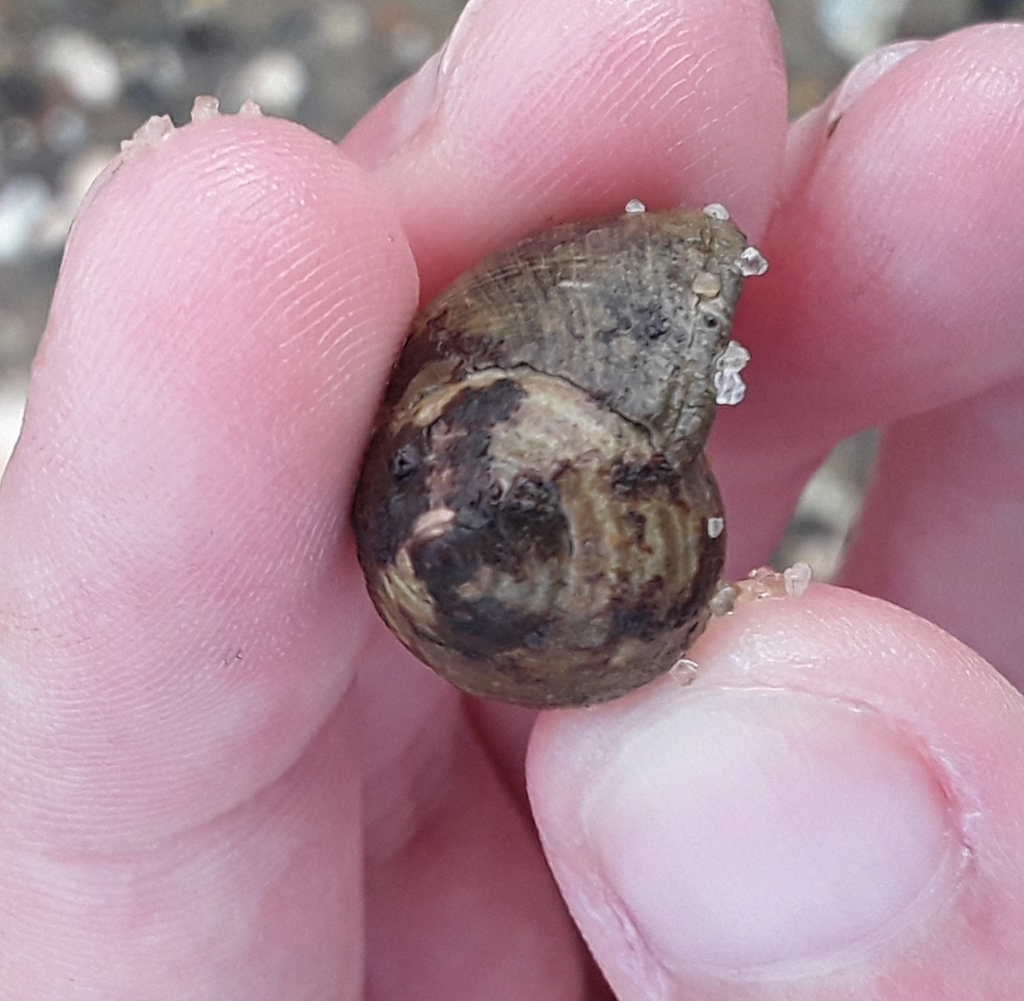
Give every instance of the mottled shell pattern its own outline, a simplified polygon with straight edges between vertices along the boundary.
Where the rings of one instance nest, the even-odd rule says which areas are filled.
[[[461,689],[480,696],[536,707],[579,705],[615,698],[668,670],[703,629],[725,559],[722,501],[702,449],[715,416],[715,370],[730,340],[732,315],[743,282],[745,239],[723,212],[675,210],[558,226],[497,253],[460,278],[416,316],[386,393],[355,495],[354,515],[359,557],[372,598],[384,620],[410,650]]]

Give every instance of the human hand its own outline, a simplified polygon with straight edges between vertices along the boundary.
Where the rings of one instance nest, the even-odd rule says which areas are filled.
[[[784,79],[768,5],[748,2],[607,4],[562,0],[556,21],[540,1],[490,0],[467,11],[445,53],[376,109],[338,149],[291,124],[253,116],[208,118],[123,161],[98,188],[76,224],[33,380],[24,433],[0,492],[0,782],[0,991],[6,999],[326,999],[577,999],[602,996],[542,855],[522,794],[521,750],[531,715],[465,700],[408,657],[375,619],[353,559],[346,508],[376,400],[420,291],[425,298],[485,252],[554,220],[614,213],[632,196],[654,206],[722,201],[772,263],[768,276],[749,283],[735,334],[753,353],[747,401],[721,417],[711,447],[729,509],[734,574],[770,551],[806,474],[835,439],[874,423],[893,425],[849,573],[858,586],[934,614],[1019,681],[1014,580],[1020,554],[1019,283],[1021,28],[970,30],[891,61],[883,53],[786,139]],[[528,795],[562,896],[620,999],[932,999],[1017,996],[1024,908],[1021,697],[980,659],[923,620],[848,590],[815,586],[803,598],[751,603],[713,624],[692,652],[702,671],[687,689],[668,678],[604,707],[543,715],[533,731]]]

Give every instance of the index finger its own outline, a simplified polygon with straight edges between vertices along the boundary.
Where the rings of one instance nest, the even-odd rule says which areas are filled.
[[[425,299],[482,255],[523,235],[562,221],[615,214],[633,197],[653,208],[723,202],[751,240],[760,237],[774,203],[786,131],[785,72],[771,11],[761,0],[712,0],[695,4],[656,0],[621,5],[579,0],[559,3],[556,13],[544,0],[513,3],[471,1],[443,50],[369,114],[342,143],[342,150],[371,172],[396,206],[417,259]]]

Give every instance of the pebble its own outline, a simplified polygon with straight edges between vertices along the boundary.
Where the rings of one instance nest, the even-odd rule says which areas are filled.
[[[354,49],[365,41],[369,36],[371,28],[371,20],[364,7],[352,2],[339,1],[324,4],[319,10],[317,19],[319,34],[326,48],[336,51],[344,51]]]
[[[392,55],[399,64],[410,69],[418,69],[432,54],[435,48],[433,36],[426,26],[413,20],[400,20],[389,30],[389,43]]]
[[[13,177],[0,187],[0,261],[11,261],[22,255],[32,244],[35,230],[52,206],[53,198],[50,188],[44,179],[36,175],[29,174]]]
[[[226,104],[231,111],[235,109],[248,99],[253,100],[268,113],[288,117],[295,113],[308,90],[310,78],[308,70],[302,60],[292,52],[284,49],[269,49],[261,52],[245,64],[225,82],[222,92]]]
[[[892,40],[895,36],[901,18],[907,6],[908,0],[818,0],[818,19],[822,34],[832,50],[852,62],[858,61],[878,47]]]
[[[58,29],[42,36],[38,44],[37,63],[42,73],[59,80],[70,95],[86,108],[103,108],[113,105],[121,96],[121,73],[115,56],[110,47],[86,32]]]

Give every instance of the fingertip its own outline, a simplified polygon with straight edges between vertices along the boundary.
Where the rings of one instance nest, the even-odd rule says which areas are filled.
[[[661,0],[628,5],[596,5],[580,0],[560,4],[557,16],[540,0],[525,3],[491,0],[468,6],[441,55],[384,101],[342,143],[396,199],[429,293],[486,252],[525,233],[564,219],[616,213],[634,196],[653,207],[723,201],[750,235],[757,236],[770,212],[785,130],[785,84],[777,33],[769,6],[757,0],[715,1],[684,7]]]
[[[770,557],[805,484],[838,441],[872,427],[885,426],[977,394],[986,394],[1024,369],[1024,341],[1019,337],[1020,287],[1011,277],[1024,267],[1019,232],[1024,224],[1019,188],[1024,184],[1024,163],[1017,137],[1024,123],[1024,89],[1018,72],[1024,25],[979,25],[931,42],[904,42],[875,53],[854,69],[829,100],[792,125],[782,174],[781,197],[759,247],[770,262],[768,273],[747,285],[737,311],[734,335],[753,355],[744,375],[749,390],[742,405],[719,415],[710,447],[730,519],[732,565],[742,570]]]
[[[994,940],[1013,939],[1021,878],[1020,807],[1006,801],[1018,784],[1021,702],[985,663],[940,631],[891,606],[840,589],[815,587],[802,598],[759,601],[714,624],[690,654],[701,664],[696,680],[686,688],[670,677],[606,706],[540,716],[527,760],[531,799],[551,866],[581,929],[620,997],[720,998],[727,984],[743,982],[753,999],[787,984],[802,998],[828,998],[855,984],[871,997],[874,983],[897,983],[907,998],[931,998],[935,983],[964,983],[965,971],[982,966],[990,984],[1007,984],[1017,971],[983,959]],[[965,932],[982,907],[995,923]]]
[[[224,440],[223,431],[235,424],[238,435],[260,437],[284,419],[309,422],[320,430],[286,452],[312,465],[309,449],[331,465],[306,472],[352,476],[385,376],[416,302],[416,271],[397,217],[383,198],[330,142],[287,121],[250,114],[206,118],[123,153],[76,221],[53,302],[47,332],[35,364],[21,462],[28,461],[33,439],[59,440],[77,430],[62,420],[70,408],[91,434],[74,438],[78,452],[111,440],[129,412],[140,419],[134,430],[146,431],[145,412],[158,406],[163,448],[144,437],[154,460],[169,452],[175,432],[185,439],[216,428],[221,434],[206,439],[210,450],[238,443]],[[132,445],[130,433],[116,435],[119,449]]]
[[[858,66],[824,105],[793,125],[787,150],[784,194],[761,246],[773,264],[768,275],[748,291],[738,333],[759,360],[759,380],[741,431],[753,453],[781,438],[818,450],[864,427],[888,422],[974,393],[1024,367],[1017,323],[1019,289],[1004,278],[1024,266],[1017,234],[1024,223],[1018,191],[1024,179],[1024,159],[1018,153],[1024,95],[1018,70],[1024,25],[996,24],[972,27],[928,43],[903,43],[875,53]]]
[[[4,742],[14,759],[46,761],[48,770],[11,809],[77,816],[83,830],[116,840],[128,825],[184,824],[241,800],[293,763],[350,682],[354,652],[372,614],[348,541],[348,502],[381,388],[418,298],[416,271],[398,219],[384,196],[328,141],[285,121],[250,115],[208,117],[146,143],[118,161],[75,224],[31,384],[23,434],[3,484],[0,543],[5,621],[25,624],[3,634],[3,656],[32,693],[33,711],[9,720]],[[96,794],[96,782],[118,788],[115,797]],[[70,799],[64,775],[78,776]]]
[[[61,361],[92,366],[124,357],[125,350],[164,354],[164,363],[190,364],[192,352],[211,359],[219,349],[236,356],[240,345],[274,377],[287,371],[284,354],[304,336],[319,346],[319,361],[328,363],[327,349],[345,354],[337,375],[346,381],[345,403],[363,412],[374,405],[379,385],[362,366],[371,363],[382,376],[397,345],[374,336],[379,329],[403,329],[415,299],[416,272],[399,221],[385,199],[332,143],[293,123],[252,113],[207,117],[154,138],[133,141],[111,167],[74,224],[36,374],[58,349]],[[383,357],[371,360],[364,352],[376,348]]]

